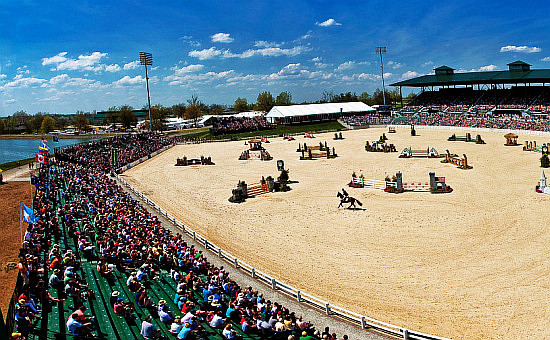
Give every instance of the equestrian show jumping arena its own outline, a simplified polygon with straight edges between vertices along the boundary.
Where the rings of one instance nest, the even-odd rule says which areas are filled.
[[[298,137],[292,142],[277,138],[264,145],[273,157],[272,161],[238,160],[240,153],[247,148],[243,141],[176,146],[124,173],[124,178],[158,205],[217,245],[253,266],[303,291],[366,316],[421,332],[457,339],[550,338],[550,287],[548,283],[550,231],[546,210],[550,202],[550,196],[536,193],[534,189],[541,175],[540,153],[522,151],[522,147],[506,147],[503,132],[479,132],[487,144],[447,142],[452,133],[462,134],[474,131],[427,130],[417,127],[417,137],[411,137],[409,127],[403,127],[389,135],[386,127],[343,132],[344,140],[332,140],[334,133],[318,134],[314,140]],[[347,187],[353,171],[367,178],[383,180],[401,170],[404,182],[427,182],[430,170],[445,178],[454,191],[446,194],[432,194],[424,192],[387,193],[376,189]],[[239,180],[256,183],[264,176],[278,177],[276,162],[283,159],[292,181],[290,192],[270,193],[248,199],[242,204],[229,203],[228,199]],[[462,170],[437,158],[397,158],[403,148],[424,149],[429,146],[444,154],[446,149],[460,156],[465,153],[474,169]],[[304,142],[313,145],[326,141],[335,148],[339,157],[334,159],[298,160],[297,145]],[[384,131],[399,153],[365,152],[365,141],[377,140]],[[174,167],[176,159],[184,155],[210,155],[216,166]],[[340,200],[335,195],[342,188],[362,202],[364,210],[337,209]],[[520,135],[518,141],[536,140],[538,145],[550,141],[550,137]]]

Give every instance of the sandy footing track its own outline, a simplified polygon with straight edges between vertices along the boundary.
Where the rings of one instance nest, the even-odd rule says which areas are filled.
[[[550,224],[546,217],[550,196],[534,193],[540,174],[539,153],[521,151],[521,147],[505,147],[502,133],[481,133],[486,145],[446,141],[453,132],[438,130],[417,130],[420,136],[411,137],[408,129],[398,129],[395,135],[382,128],[344,132],[344,140],[332,141],[333,134],[317,135],[315,139],[299,138],[293,142],[276,139],[264,145],[275,160],[264,162],[257,160],[239,161],[238,156],[248,147],[238,142],[177,146],[123,174],[125,179],[170,213],[210,240],[251,265],[301,289],[333,303],[370,317],[419,331],[457,339],[550,337],[547,321],[550,317],[550,260],[547,255],[550,241]],[[418,192],[395,195],[372,189],[354,189],[346,187],[353,171],[368,178],[381,179],[401,170],[405,182],[427,182],[430,170],[445,178],[455,192],[439,195]],[[447,149],[459,155],[466,154],[473,170],[462,170],[436,159],[398,159],[398,153],[369,153],[364,151],[365,140],[376,141],[383,131],[400,152],[405,146],[417,149],[433,147],[442,153]],[[258,182],[262,176],[277,176],[276,159],[283,159],[290,173],[292,192],[272,193],[249,199],[243,205],[227,202],[238,181]],[[298,161],[297,142],[315,144],[325,141],[335,149],[340,158]],[[338,210],[337,191],[343,187],[362,202],[364,211]],[[216,166],[175,167],[176,157],[211,156]],[[520,136],[520,141],[537,139],[537,145],[546,142],[545,138]]]

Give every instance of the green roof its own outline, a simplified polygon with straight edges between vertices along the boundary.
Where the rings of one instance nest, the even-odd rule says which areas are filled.
[[[520,60],[507,64],[508,66],[513,65],[520,65],[533,66],[529,64],[522,61],[518,61]]]
[[[517,71],[509,71],[469,72],[463,73],[426,75],[391,84],[391,86],[422,87],[427,86],[460,85],[489,84],[505,84],[528,83],[550,83],[550,69],[537,69],[539,70]]]
[[[454,69],[445,65],[438,67],[433,70],[454,70]]]

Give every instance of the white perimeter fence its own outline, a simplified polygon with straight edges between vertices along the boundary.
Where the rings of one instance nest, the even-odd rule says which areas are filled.
[[[208,240],[187,226],[167,212],[150,199],[127,182],[117,173],[118,180],[155,210],[181,229],[183,233],[188,235],[204,246],[207,251],[209,250],[220,258],[230,263],[236,268],[246,273],[255,279],[271,287],[271,289],[282,292],[287,295],[291,296],[300,302],[324,311],[326,315],[334,315],[339,318],[365,329],[371,328],[390,335],[405,339],[432,340],[448,340],[450,339],[406,329],[365,316],[356,313],[335,305],[291,286],[270,276],[267,274],[254,268]],[[167,146],[146,157],[125,166],[118,171],[122,172],[168,149],[173,146]]]
[[[459,126],[434,126],[418,125],[414,125],[415,129],[438,130],[463,131],[488,132],[494,132],[507,133],[511,132],[520,135],[526,135],[537,136],[550,137],[550,132],[546,131],[519,130],[504,129],[486,128],[463,127]],[[396,125],[388,124],[387,127],[400,128],[405,128],[410,129],[410,124],[406,125]]]

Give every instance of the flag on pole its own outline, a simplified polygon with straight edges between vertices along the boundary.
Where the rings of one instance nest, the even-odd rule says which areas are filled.
[[[24,204],[22,204],[22,212],[23,216],[22,221],[31,224],[33,224],[37,222],[39,218],[37,218],[34,214],[33,210]]]
[[[48,146],[43,142],[42,143],[38,148],[39,153],[41,153],[48,154],[50,150]]]
[[[45,155],[41,154],[36,154],[36,162],[40,164],[45,164],[47,159]]]

